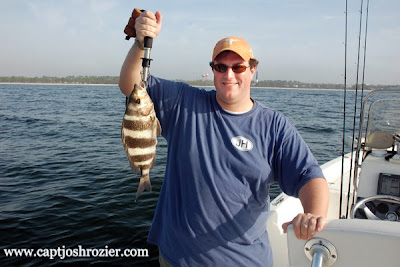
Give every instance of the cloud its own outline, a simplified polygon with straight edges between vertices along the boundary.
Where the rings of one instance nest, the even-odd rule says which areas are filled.
[[[398,27],[387,27],[380,30],[380,34],[381,38],[385,38],[389,40],[396,41],[400,40],[400,26],[396,26]]]
[[[92,12],[98,14],[102,14],[108,12],[116,6],[116,4],[114,1],[106,0],[91,0],[90,3],[90,8]]]
[[[53,29],[57,29],[65,27],[68,21],[67,17],[63,14],[63,12],[60,7],[52,6],[47,3],[43,3],[39,4],[37,3],[29,2],[28,6],[29,6],[33,14],[37,21],[38,21],[42,24],[47,25],[47,27]]]
[[[330,15],[325,15],[321,18],[323,18],[323,20],[335,20],[339,17]]]

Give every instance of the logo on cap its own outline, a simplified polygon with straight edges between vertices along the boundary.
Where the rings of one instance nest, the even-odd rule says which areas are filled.
[[[242,38],[234,36],[230,36],[225,38],[218,41],[214,48],[212,58],[213,62],[218,55],[218,54],[224,51],[228,50],[234,52],[244,59],[246,61],[250,60],[253,56],[253,52],[250,46],[246,40]]]
[[[240,40],[229,38],[227,38],[226,41],[230,47],[233,43],[234,42],[236,41],[237,42]]]

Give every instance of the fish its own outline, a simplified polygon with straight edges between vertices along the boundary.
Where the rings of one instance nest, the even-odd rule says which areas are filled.
[[[150,175],[149,174],[150,170],[154,165],[156,156],[157,136],[161,136],[161,126],[154,109],[154,105],[145,87],[144,82],[139,85],[135,84],[131,94],[129,97],[122,123],[121,136],[122,141],[127,157],[134,172],[141,172],[141,176],[136,194],[135,202],[144,190],[151,191]]]

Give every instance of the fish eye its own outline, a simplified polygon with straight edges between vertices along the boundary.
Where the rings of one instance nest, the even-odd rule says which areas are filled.
[[[140,102],[140,99],[136,99],[135,102],[138,104],[140,104],[141,100]]]

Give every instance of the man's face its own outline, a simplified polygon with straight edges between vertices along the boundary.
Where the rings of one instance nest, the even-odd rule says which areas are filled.
[[[250,87],[252,79],[257,68],[249,68],[249,62],[245,61],[237,54],[233,52],[229,52],[227,53],[223,53],[216,57],[214,64],[225,64],[229,68],[223,73],[213,70],[214,76],[214,84],[216,88],[216,97],[218,102],[222,108],[232,111],[247,111],[250,104],[250,110],[253,104],[250,98]],[[242,65],[248,67],[243,73],[235,73],[231,67],[238,65]]]

